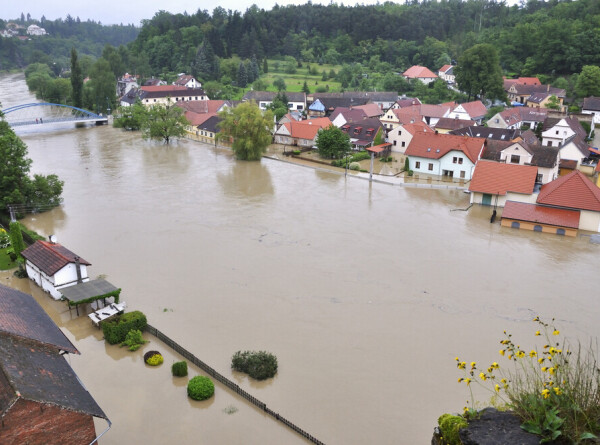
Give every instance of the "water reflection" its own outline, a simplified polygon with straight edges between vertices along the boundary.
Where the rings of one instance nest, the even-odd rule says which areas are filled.
[[[260,162],[248,162],[238,161],[233,163],[228,173],[217,173],[217,180],[226,196],[239,200],[249,199],[255,201],[269,198],[274,194],[274,190],[270,173],[267,167]]]

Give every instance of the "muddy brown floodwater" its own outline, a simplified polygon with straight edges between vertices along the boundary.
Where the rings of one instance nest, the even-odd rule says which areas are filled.
[[[185,140],[169,146],[142,140],[139,135],[106,126],[43,132],[37,128],[23,132],[35,173],[57,173],[65,182],[63,207],[24,219],[25,224],[44,235],[55,234],[60,242],[92,263],[91,276],[103,274],[121,289],[129,308],[144,311],[150,322],[271,407],[327,444],[428,444],[439,414],[461,411],[469,392],[458,384],[454,357],[485,362],[498,361],[498,343],[505,328],[524,345],[534,344],[532,317],[555,318],[563,334],[584,341],[600,334],[596,270],[600,246],[591,244],[588,237],[569,238],[504,228],[489,222],[491,208],[475,207],[465,212],[469,196],[458,190],[419,189],[375,183],[266,159],[256,162],[236,162],[228,151]],[[98,331],[46,297],[27,281],[3,277],[3,281],[34,293],[83,354],[69,360],[114,424],[102,443],[231,443],[258,444],[303,443],[302,439],[221,388],[213,401],[203,405],[186,401],[184,386],[172,380],[169,369],[145,369],[140,356],[104,344]],[[274,379],[259,384],[230,371],[230,356],[239,349],[266,350],[278,355],[279,371]],[[21,76],[2,77],[0,101],[31,101]],[[240,409],[230,416],[221,411],[230,404]]]

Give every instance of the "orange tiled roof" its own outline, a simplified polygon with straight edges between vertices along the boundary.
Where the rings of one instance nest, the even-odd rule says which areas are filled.
[[[543,186],[540,191],[537,201],[538,203],[553,206],[595,211],[600,211],[600,189],[582,173],[578,169],[551,182]]]
[[[534,190],[537,173],[537,167],[514,164],[509,164],[485,160],[479,160],[475,167],[469,189],[470,191],[490,194],[505,195],[508,191],[523,194],[532,194]]]
[[[172,85],[157,85],[155,86],[144,86],[140,87],[142,91],[155,92],[180,91],[181,90],[185,91],[189,89],[188,88],[184,86]]]
[[[570,210],[541,206],[533,204],[510,201],[507,201],[502,213],[502,218],[513,219],[517,220],[563,227],[575,228],[579,227],[580,212],[575,210]]]
[[[484,139],[464,136],[458,136],[446,134],[437,134],[434,132],[416,132],[404,153],[408,156],[414,156],[432,159],[439,159],[448,153],[453,150],[461,151],[474,163],[477,161],[484,146]]]
[[[481,117],[486,116],[487,110],[484,104],[479,100],[474,101],[461,104],[462,106],[471,118],[476,117]]]
[[[415,65],[407,69],[403,74],[404,76],[410,78],[437,78],[438,76],[426,67]]]
[[[295,138],[311,140],[315,139],[319,129],[329,127],[333,123],[327,118],[315,118],[317,119],[312,119],[300,121],[293,121],[285,123],[284,125],[290,133],[291,137]]]
[[[452,65],[448,65],[448,64],[443,66],[438,70],[441,72],[445,73],[448,69],[452,67]]]

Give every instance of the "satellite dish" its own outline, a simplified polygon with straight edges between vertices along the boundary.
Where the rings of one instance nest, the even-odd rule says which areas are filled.
[[[56,244],[56,239],[57,239],[55,235],[50,235],[49,238],[50,242],[54,244],[55,242]]]

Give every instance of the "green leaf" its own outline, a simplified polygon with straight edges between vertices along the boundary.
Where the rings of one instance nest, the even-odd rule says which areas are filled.
[[[585,433],[581,434],[579,439],[581,440],[592,439],[597,439],[598,437],[592,433],[588,432],[583,432]]]
[[[540,426],[534,422],[532,421],[528,421],[521,425],[521,428],[526,431],[533,434],[540,435],[542,434],[542,430]]]

